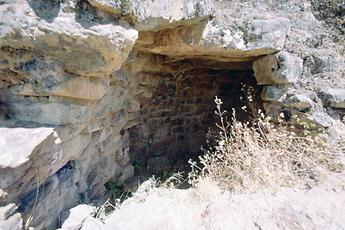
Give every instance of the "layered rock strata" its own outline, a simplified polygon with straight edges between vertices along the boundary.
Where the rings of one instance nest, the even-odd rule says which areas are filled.
[[[345,106],[344,49],[342,29],[343,23],[326,19],[320,10],[319,1],[225,1],[202,0],[194,1],[80,0],[6,0],[0,2],[0,204],[0,228],[30,226],[40,229],[55,229],[63,220],[62,213],[80,203],[91,202],[100,198],[105,191],[105,183],[111,180],[123,183],[133,175],[133,156],[137,156],[154,168],[155,157],[177,161],[189,153],[197,153],[208,129],[214,122],[212,98],[219,94],[227,108],[241,108],[241,83],[253,86],[262,95],[255,100],[263,105],[267,114],[274,116],[284,111],[291,119],[295,115],[322,128],[333,127],[343,118]],[[333,7],[344,7],[339,0],[339,5],[331,5],[327,12],[338,13]]]

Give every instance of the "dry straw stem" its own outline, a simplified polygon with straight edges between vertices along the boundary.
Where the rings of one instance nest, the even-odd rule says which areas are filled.
[[[215,102],[217,106],[217,113],[221,121],[216,125],[219,127],[219,133],[213,136],[211,141],[214,145],[205,150],[205,154],[199,158],[199,162],[190,162],[192,170],[189,176],[189,182],[193,185],[197,184],[200,180],[206,177],[210,178],[215,181],[223,188],[238,192],[249,192],[254,191],[260,188],[269,188],[276,189],[282,186],[287,186],[300,183],[310,186],[314,185],[322,176],[330,172],[340,171],[344,168],[338,157],[343,154],[344,144],[332,145],[318,137],[304,136],[297,135],[295,132],[291,131],[291,127],[281,124],[275,125],[271,123],[269,118],[265,117],[259,109],[258,113],[259,115],[251,122],[244,123],[236,120],[234,111],[232,115],[231,124],[225,122],[224,113],[221,109],[222,101],[216,97]]]

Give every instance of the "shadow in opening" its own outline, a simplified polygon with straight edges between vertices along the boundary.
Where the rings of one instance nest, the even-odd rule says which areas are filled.
[[[153,89],[152,97],[148,99],[142,99],[140,107],[141,118],[143,122],[129,130],[130,138],[130,152],[136,175],[133,180],[135,184],[154,175],[163,180],[169,177],[174,172],[182,172],[185,177],[190,169],[188,159],[196,159],[203,154],[201,146],[207,147],[207,133],[218,131],[216,124],[219,118],[215,113],[216,107],[214,100],[217,95],[223,102],[222,109],[228,111],[226,117],[230,118],[234,109],[236,113],[236,118],[241,121],[247,121],[251,116],[250,112],[241,109],[248,104],[246,89],[250,88],[252,92],[252,106],[257,109],[262,108],[260,99],[261,87],[257,85],[250,63],[246,65],[241,65],[241,69],[236,69],[236,64],[232,64],[230,69],[213,68],[205,63],[194,68],[177,75],[163,74],[153,76],[159,79],[157,84],[153,86],[146,86]],[[249,68],[242,68],[242,66],[246,66]]]

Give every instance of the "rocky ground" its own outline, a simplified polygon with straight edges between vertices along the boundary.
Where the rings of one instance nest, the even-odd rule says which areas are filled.
[[[282,188],[276,191],[265,190],[249,194],[233,194],[220,190],[213,182],[205,180],[195,188],[184,190],[161,188],[157,188],[149,181],[145,182],[133,196],[127,200],[104,220],[104,223],[88,214],[94,211],[93,207],[81,205],[71,210],[70,216],[63,225],[61,229],[131,229],[135,230],[172,229],[247,229],[345,229],[345,213],[344,209],[345,201],[345,178],[343,174],[332,174],[317,186],[310,189],[300,187],[290,188]]]
[[[228,108],[239,108],[244,104],[236,98],[241,98],[241,84],[250,84],[258,93],[254,101],[272,117],[284,112],[287,122],[296,124],[296,116],[315,131],[326,130],[336,139],[343,128],[345,111],[344,42],[344,2],[340,0],[245,0],[161,0],[120,0],[1,0],[0,8],[0,229],[20,229],[24,226],[39,229],[54,229],[61,226],[66,212],[81,203],[91,203],[103,198],[107,191],[107,183],[122,186],[137,177],[138,168],[166,170],[199,151],[209,126],[215,123],[213,101],[215,95],[222,97]],[[181,199],[192,194],[193,190],[167,192],[183,194]]]

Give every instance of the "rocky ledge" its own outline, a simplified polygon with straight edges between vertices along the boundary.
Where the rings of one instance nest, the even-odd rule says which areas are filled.
[[[93,202],[101,198],[106,190],[105,184],[111,180],[121,185],[133,179],[137,162],[156,171],[169,169],[183,159],[198,152],[208,128],[214,122],[212,102],[215,95],[220,96],[228,108],[240,108],[243,104],[237,99],[242,96],[240,89],[243,84],[252,86],[258,94],[254,102],[268,114],[274,116],[282,112],[287,115],[287,122],[295,122],[293,118],[298,117],[318,128],[339,130],[345,114],[344,38],[344,3],[339,0],[318,1],[314,0],[266,1],[180,0],[144,0],[2,0],[0,7],[0,229],[20,229],[24,226],[39,229],[54,229],[60,226],[64,220],[63,213],[78,204]]]

